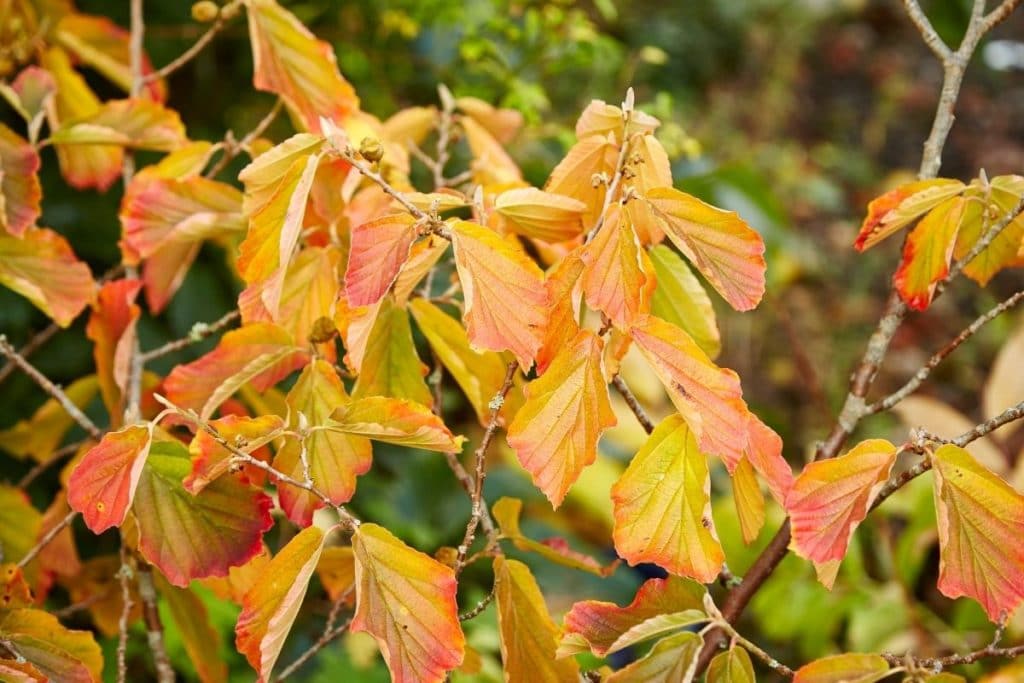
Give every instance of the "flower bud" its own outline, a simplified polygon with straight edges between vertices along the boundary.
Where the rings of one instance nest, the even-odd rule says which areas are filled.
[[[359,153],[363,158],[372,163],[380,161],[384,155],[384,147],[379,139],[367,137],[360,142]]]
[[[326,343],[332,340],[338,333],[335,323],[330,317],[320,317],[313,324],[309,337],[310,341],[317,344]]]
[[[211,0],[201,0],[192,4],[191,11],[191,16],[196,22],[203,23],[208,23],[213,21],[220,15],[220,9],[216,3]]]

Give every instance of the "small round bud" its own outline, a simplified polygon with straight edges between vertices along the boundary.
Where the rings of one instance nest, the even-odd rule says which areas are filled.
[[[338,333],[335,323],[330,317],[320,317],[313,324],[309,337],[310,341],[316,344],[326,343],[332,340]]]
[[[191,11],[191,16],[196,22],[203,23],[208,23],[213,21],[220,15],[220,9],[216,3],[211,0],[201,0],[192,4]]]
[[[363,158],[372,163],[378,162],[384,157],[384,148],[380,140],[370,137],[366,137],[360,142],[359,153]]]

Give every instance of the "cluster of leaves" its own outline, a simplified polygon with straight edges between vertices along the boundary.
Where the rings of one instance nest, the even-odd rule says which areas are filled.
[[[127,573],[157,571],[156,589],[183,633],[189,655],[203,681],[225,680],[205,608],[192,589],[199,584],[240,605],[235,644],[262,680],[269,680],[315,575],[338,610],[352,608],[348,629],[374,637],[395,681],[437,681],[472,664],[457,603],[460,573],[471,562],[492,562],[503,668],[509,680],[577,681],[584,651],[598,657],[656,640],[643,658],[606,675],[609,682],[693,680],[707,631],[730,628],[705,588],[726,571],[710,500],[712,458],[725,464],[744,541],[753,542],[766,521],[764,489],[791,517],[793,551],[813,563],[823,584],[831,586],[855,530],[878,500],[904,447],[869,439],[834,459],[812,463],[794,477],[778,435],[746,406],[737,373],[716,364],[721,342],[709,295],[696,273],[737,312],[756,308],[765,291],[764,242],[743,219],[675,188],[657,119],[638,110],[629,92],[621,107],[594,100],[578,118],[575,142],[541,189],[529,185],[505,148],[523,121],[518,113],[440,89],[441,105],[406,108],[383,122],[365,111],[336,64],[333,51],[274,0],[237,0],[217,9],[222,19],[244,11],[252,43],[255,88],[279,97],[297,133],[276,143],[258,136],[231,144],[191,139],[147,62],[132,58],[129,33],[105,19],[20,1],[12,7],[20,40],[29,41],[14,79],[0,91],[25,122],[25,134],[0,126],[0,280],[65,327],[87,309],[96,372],[55,393],[30,421],[3,433],[4,449],[46,462],[75,420],[92,429],[61,476],[62,488],[43,514],[15,487],[0,486],[0,541],[6,563],[0,576],[0,679],[98,681],[104,664],[92,633],[68,629],[41,607],[54,584],[88,604],[97,631],[111,636],[142,616]],[[630,565],[655,564],[671,576],[646,582],[628,607],[588,599],[573,606],[558,629],[529,566],[504,554],[503,543],[580,571],[605,576],[615,571],[555,540],[537,541],[521,532],[517,499],[482,500],[487,448],[499,427],[534,484],[556,509],[596,455],[601,435],[616,423],[608,386],[631,396],[618,370],[634,346],[661,383],[676,411],[654,425],[635,407],[650,435],[611,490],[614,551]],[[974,181],[934,180],[900,188],[872,203],[856,247],[863,249],[915,221],[895,283],[909,305],[924,308],[956,259],[971,256],[965,272],[982,283],[1020,258],[1022,177]],[[924,450],[933,478],[941,555],[940,592],[977,600],[996,623],[1024,602],[1024,497],[955,442]],[[427,554],[345,508],[373,463],[374,442],[443,453],[471,496],[472,512],[462,545]],[[153,315],[167,307],[205,241],[223,245],[244,287],[236,311],[242,325],[222,335],[214,350],[159,377],[144,367],[161,349],[141,353],[136,329],[144,304]],[[39,149],[53,145],[63,177],[75,188],[105,191],[124,178],[121,212],[123,273],[99,283],[59,234],[40,226]],[[798,681],[876,680],[902,670],[880,655],[837,655],[796,671]],[[469,472],[459,459],[467,439],[445,425],[438,391],[447,372],[484,428]],[[710,661],[709,681],[753,680],[754,645],[734,632],[732,647]],[[118,527],[124,554],[80,560],[67,524],[78,514],[94,534]],[[78,69],[94,68],[130,94],[127,98],[99,102]],[[265,540],[277,510],[300,530],[274,552]],[[471,165],[456,177],[446,175],[449,144],[464,145]],[[75,411],[98,394],[107,410],[105,430]],[[224,161],[244,151],[253,159],[235,178],[223,179]],[[434,187],[417,189],[409,179],[416,159],[431,172]],[[414,327],[430,347],[432,373],[418,355]],[[135,151],[164,153],[155,163],[135,169]],[[436,158],[420,148],[436,132]]]

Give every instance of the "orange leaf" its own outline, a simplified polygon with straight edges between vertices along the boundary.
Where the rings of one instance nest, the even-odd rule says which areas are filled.
[[[318,40],[293,14],[273,0],[246,0],[250,41],[252,45],[254,65],[254,86],[259,90],[277,93],[309,131],[318,132],[320,116],[339,122],[343,121],[359,109],[359,101],[352,86],[343,78],[338,69],[334,51],[328,43]]]
[[[427,369],[417,355],[408,314],[404,308],[397,305],[390,296],[381,300],[374,320],[365,342],[365,353],[358,368],[359,374],[353,389],[353,397],[386,396],[406,399],[428,406],[433,404],[433,396],[424,379]]]
[[[226,333],[213,351],[190,363],[177,366],[165,380],[164,386],[168,399],[180,408],[194,410],[204,419],[209,418],[220,404],[246,383],[251,382],[258,391],[264,391],[304,364],[306,355],[294,345],[290,335],[277,326],[265,323],[254,323]]]
[[[460,665],[464,657],[465,639],[458,618],[454,570],[409,547],[385,529],[365,522],[351,538],[356,561],[356,609],[350,629],[354,632],[366,631],[376,639],[395,683],[440,683],[449,671]]]
[[[19,239],[0,233],[0,283],[12,289],[28,299],[62,327],[67,327],[88,303],[93,301],[95,294],[95,285],[88,266],[77,259],[67,241],[56,232],[43,228],[31,228]]]
[[[604,430],[615,425],[616,421],[610,405],[602,357],[603,341],[590,330],[581,330],[573,341],[556,356],[544,374],[526,385],[526,401],[516,414],[508,430],[507,439],[525,469],[530,472],[534,482],[556,509],[584,468],[596,460],[598,442]]]
[[[272,503],[269,497],[232,476],[223,476],[213,481],[200,494],[192,496],[181,484],[190,471],[190,459],[184,445],[176,442],[154,442],[142,473],[132,508],[139,532],[139,549],[144,558],[161,570],[171,584],[186,588],[192,579],[227,575],[230,568],[241,565],[263,550],[262,535],[274,524],[269,511]]]
[[[102,679],[103,659],[101,651],[91,632],[66,629],[52,614],[37,609],[21,608],[0,611],[0,640],[11,644],[14,651],[45,675],[48,680],[63,683],[99,683]]]
[[[72,508],[82,513],[85,523],[93,532],[98,534],[111,527],[121,525],[134,498],[151,448],[152,428],[148,425],[133,425],[116,432],[108,432],[99,443],[88,451],[72,472],[68,487],[68,501]]]
[[[577,284],[583,272],[585,265],[580,255],[582,248],[577,248],[558,262],[547,275],[545,282],[545,288],[548,303],[547,318],[543,336],[543,343],[536,356],[537,372],[543,374],[558,353],[572,341],[580,329],[578,322],[580,307],[580,298]]]
[[[525,236],[554,243],[570,240],[580,235],[583,229],[582,216],[587,206],[578,200],[565,196],[543,191],[531,187],[508,190],[499,195],[495,202],[495,209],[507,222],[514,231]]]
[[[717,367],[684,331],[654,316],[646,316],[630,329],[630,334],[666,388],[673,403],[688,422],[703,452],[716,455],[734,465],[742,456],[748,444],[748,410],[743,400],[738,376],[734,371]]]
[[[199,430],[188,447],[191,458],[191,471],[183,481],[184,488],[191,494],[199,494],[209,483],[228,472],[231,467],[232,453],[205,430]],[[284,421],[278,415],[266,415],[254,418],[231,415],[210,421],[209,425],[225,440],[244,452],[251,454],[279,436],[285,426]]]
[[[832,587],[840,562],[846,554],[849,542],[857,526],[866,516],[878,492],[887,480],[896,456],[896,448],[886,440],[873,439],[862,442],[841,457],[809,463],[796,479],[786,499],[785,507],[790,516],[792,533],[791,547],[797,554],[814,563],[820,581],[828,588]]]
[[[496,139],[502,144],[508,144],[523,126],[524,120],[523,114],[514,109],[506,108],[497,108],[486,102],[474,97],[460,97],[455,99],[455,106],[469,116],[476,122],[485,128]]]
[[[355,400],[336,409],[325,424],[332,431],[361,436],[383,442],[441,452],[460,452],[465,439],[461,436],[455,437],[436,414],[424,406],[407,400],[380,396],[372,396]]]
[[[748,416],[748,444],[744,457],[767,482],[770,493],[780,505],[784,505],[793,483],[792,468],[782,455],[783,443],[778,434],[751,412]]]
[[[732,475],[733,495],[744,543],[749,544],[753,542],[759,534],[765,521],[764,498],[753,468],[748,459],[744,458],[739,463]]]
[[[245,655],[250,664],[256,670],[259,683],[271,680],[271,673],[308,589],[308,585],[323,550],[324,533],[319,529],[311,526],[301,531],[289,541],[272,560],[243,599],[242,609],[235,628],[237,649]]]
[[[765,274],[764,245],[759,234],[735,213],[714,207],[690,195],[670,187],[649,189],[644,199],[664,232],[728,303],[738,311],[752,310],[760,301],[765,291]]]
[[[128,148],[161,151],[172,151],[187,142],[184,127],[177,112],[150,100],[134,98],[121,100],[111,100],[104,102],[96,112],[67,121],[63,121],[61,126],[51,134],[51,141],[56,144],[71,145],[109,145]]]
[[[868,210],[854,245],[858,251],[864,251],[912,222],[944,201],[961,193],[965,188],[964,184],[954,179],[937,178],[912,182],[901,186],[880,196],[869,203]]]
[[[870,654],[848,653],[821,658],[802,667],[796,673],[793,679],[794,683],[873,683],[889,676],[889,665],[884,658],[879,655]]]
[[[321,583],[333,602],[348,594],[347,602],[352,602],[354,598],[355,574],[355,562],[353,548],[345,546],[333,546],[324,549],[316,570]]]
[[[631,149],[631,159],[627,159],[627,167],[634,175],[629,182],[640,195],[645,195],[651,190],[658,187],[671,187],[673,183],[670,161],[664,148],[653,135],[644,135],[634,140]],[[631,218],[638,237],[642,244],[660,243],[663,239],[664,234],[647,203],[642,201],[629,201],[626,205],[625,211]]]
[[[489,131],[470,117],[463,116],[459,120],[473,157],[472,168],[474,181],[483,186],[508,184],[521,181],[522,177],[518,167],[498,141],[493,137]]]
[[[639,243],[627,213],[613,207],[606,213],[603,225],[591,242],[584,247],[580,255],[585,265],[582,277],[582,285],[586,301],[590,308],[604,312],[618,327],[625,328],[650,309],[650,298],[644,290],[651,277],[645,271]]]
[[[541,591],[526,564],[499,556],[494,561],[494,588],[497,604],[501,654],[506,681],[535,681],[539,683],[577,683],[579,676],[578,664],[572,658],[556,659],[556,638],[558,631],[551,619]]]
[[[986,187],[980,187],[979,181],[974,182],[966,195],[973,200],[965,210],[961,223],[954,252],[954,258],[962,259],[984,235],[992,223],[1003,218],[1016,207],[1024,191],[1024,176],[1010,175],[993,177]],[[983,287],[1001,270],[1013,264],[1019,264],[1019,256],[1024,235],[1024,215],[1018,214],[964,269],[963,273]],[[991,220],[986,220],[985,215],[996,216]]]
[[[409,257],[412,245],[416,238],[415,219],[406,212],[384,216],[352,228],[348,262],[345,278],[345,288],[350,306],[361,306],[373,304],[380,300],[395,281],[402,267]]]
[[[597,174],[611,175],[615,169],[618,153],[617,145],[614,139],[598,135],[594,135],[581,139],[571,148],[565,157],[553,170],[544,189],[548,192],[577,199],[585,204],[587,208],[583,216],[584,227],[588,228],[594,224],[602,208],[607,187],[602,183],[595,188],[592,177]]]
[[[894,284],[904,301],[914,310],[925,310],[931,302],[937,282],[946,276],[953,253],[956,238],[969,200],[958,196],[947,200],[926,214],[909,234],[904,245],[903,258],[894,276]]]
[[[86,335],[94,344],[93,354],[102,395],[113,426],[120,425],[123,411],[122,394],[127,385],[132,353],[136,342],[136,326],[141,310],[135,301],[142,284],[139,280],[123,279],[108,282],[101,287],[86,329]]]
[[[1024,497],[998,476],[980,464],[964,449],[948,444],[939,448],[930,458],[935,472],[934,489],[940,546],[939,591],[951,598],[966,596],[979,601],[991,621],[999,623],[1012,615],[1024,600],[1024,545],[1020,542],[1024,531]]]
[[[41,186],[37,175],[40,165],[40,159],[34,147],[5,125],[0,124],[0,230],[20,237],[40,217]]]
[[[706,583],[714,580],[725,559],[715,531],[710,508],[710,481],[706,457],[700,450],[694,435],[681,416],[673,414],[659,424],[612,489],[615,522],[613,536],[617,552],[632,565],[651,561],[672,573],[692,577]]]
[[[181,636],[184,647],[202,683],[226,683],[228,679],[228,667],[221,657],[220,651],[222,642],[221,633],[211,622],[205,605],[198,595],[191,590],[173,587],[158,577],[159,594],[165,602],[176,627]]]
[[[504,240],[491,230],[467,221],[457,221],[452,226],[455,262],[465,295],[465,316],[470,341],[476,347],[496,351],[511,350],[523,369],[529,369],[541,345],[546,316],[547,298],[541,270],[518,246]]]

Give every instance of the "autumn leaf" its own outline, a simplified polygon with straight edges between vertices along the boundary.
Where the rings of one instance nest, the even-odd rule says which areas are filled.
[[[19,662],[15,660],[0,659],[0,680],[4,683],[47,683],[48,679],[38,668],[27,662]]]
[[[96,112],[67,121],[63,121],[61,126],[51,134],[51,140],[55,145],[108,145],[140,150],[171,151],[187,142],[184,127],[177,112],[150,100],[134,98],[104,102]]]
[[[390,297],[385,297],[381,302],[365,343],[365,353],[358,367],[358,376],[353,389],[353,397],[386,396],[405,399],[428,406],[433,404],[433,396],[424,379],[427,370],[417,354],[408,315],[405,309],[397,305]]]
[[[230,476],[223,476],[210,483],[200,494],[193,496],[181,484],[190,471],[190,461],[186,447],[178,442],[159,442],[153,444],[141,475],[132,508],[139,532],[139,550],[144,558],[161,570],[171,584],[185,588],[192,579],[214,576],[226,576],[231,567],[243,564],[262,550],[262,535],[274,524],[270,515],[271,501],[266,495]]]
[[[43,517],[32,505],[27,495],[21,490],[7,484],[0,484],[0,543],[4,549],[4,562],[19,562],[36,545]]]
[[[947,276],[957,236],[968,202],[964,197],[956,196],[947,200],[926,214],[909,234],[904,245],[903,258],[894,276],[894,284],[903,299],[914,310],[925,310],[931,302],[937,283]]]
[[[585,265],[580,255],[582,248],[577,248],[558,262],[547,275],[544,283],[548,301],[547,320],[542,339],[542,344],[536,355],[537,372],[543,374],[558,353],[564,349],[575,337],[579,331],[580,297],[578,283]]]
[[[953,254],[955,259],[964,259],[978,241],[983,238],[993,223],[1006,217],[1015,210],[1024,192],[1024,176],[1014,175],[993,177],[984,187],[977,179],[964,195],[971,200],[965,210]],[[983,250],[964,267],[963,273],[981,286],[985,286],[999,272],[1009,266],[1019,262],[1022,241],[1024,237],[1024,215],[1017,214]]]
[[[591,556],[572,550],[563,538],[551,538],[540,541],[533,540],[522,533],[519,522],[523,502],[516,498],[503,497],[496,502],[492,509],[494,520],[499,526],[502,537],[512,541],[516,548],[525,552],[534,552],[557,564],[587,572],[599,576],[610,576],[620,564],[618,560],[604,567]]]
[[[499,556],[494,561],[494,589],[497,602],[501,652],[506,681],[530,680],[540,683],[576,683],[579,675],[578,667],[574,659],[556,659],[556,639],[558,632],[548,613],[544,598],[536,581],[525,564]]]
[[[103,656],[91,632],[66,629],[53,615],[38,609],[21,608],[0,611],[0,641],[11,644],[15,652],[45,675],[47,680],[65,683],[98,683],[102,680]]]
[[[690,195],[670,187],[650,189],[643,197],[662,230],[728,303],[738,311],[752,310],[760,301],[765,291],[765,274],[764,245],[760,235],[735,213],[714,207]]]
[[[373,304],[380,300],[392,285],[409,256],[412,245],[416,238],[415,219],[407,213],[387,215],[353,227],[351,233],[348,262],[345,278],[345,289],[350,305],[361,306]]]
[[[884,658],[879,655],[870,654],[848,653],[821,658],[802,667],[796,672],[793,679],[794,683],[873,683],[889,676],[889,665]]]
[[[583,202],[586,208],[583,218],[584,227],[588,229],[595,224],[603,206],[607,189],[604,183],[594,186],[593,177],[599,174],[610,176],[614,171],[619,150],[616,142],[622,138],[611,138],[600,135],[591,135],[579,140],[553,170],[544,188],[546,192],[567,196]]]
[[[136,325],[142,310],[134,303],[142,284],[138,279],[122,279],[108,282],[101,287],[86,329],[86,336],[94,342],[93,355],[102,396],[113,426],[121,425],[120,417],[123,412],[122,395],[126,388],[130,371],[131,356],[136,343]]]
[[[652,315],[644,317],[628,330],[631,336],[665,387],[673,403],[689,424],[703,452],[722,457],[733,468],[748,447],[748,410],[743,400],[738,376],[733,371],[716,366],[686,332]]]
[[[223,417],[209,422],[209,426],[224,440],[243,452],[251,454],[280,436],[285,427],[284,420],[276,415],[266,415],[254,418],[234,415],[227,415]],[[201,492],[209,483],[228,472],[232,466],[232,452],[207,431],[200,429],[193,438],[189,446],[189,451],[191,458],[191,471],[183,482],[184,489],[195,495]]]
[[[564,622],[563,637],[559,647],[559,657],[589,650],[598,656],[608,655],[621,637],[633,629],[661,616],[701,611],[706,590],[703,586],[689,579],[670,576],[664,579],[651,579],[642,584],[631,603],[624,608],[609,602],[590,600],[575,603],[565,617]]]
[[[95,286],[88,266],[77,259],[67,241],[56,232],[43,228],[29,228],[20,239],[0,233],[0,283],[25,297],[62,327],[67,327],[87,305],[94,300]]]
[[[324,548],[317,566],[316,571],[322,585],[332,601],[340,600],[343,596],[348,595],[348,602],[352,602],[354,598],[355,574],[355,560],[353,551],[350,546],[333,546]]]
[[[327,43],[317,39],[293,14],[273,0],[246,0],[250,41],[252,45],[254,65],[254,86],[259,90],[272,92],[280,96],[295,113],[308,130],[319,133],[319,120],[321,116],[340,122],[359,111],[359,100],[352,86],[343,78],[338,69],[333,48]]]
[[[792,469],[782,454],[783,445],[781,437],[757,417],[754,413],[750,412],[747,419],[748,431],[748,442],[744,457],[766,481],[771,495],[783,507],[794,480]]]
[[[473,157],[471,167],[474,181],[483,186],[507,184],[521,182],[522,178],[519,168],[498,141],[492,136],[490,132],[471,117],[460,117],[459,122]]]
[[[349,630],[355,632],[366,631],[376,639],[395,683],[438,683],[464,659],[465,639],[458,618],[454,570],[409,547],[385,529],[374,524],[363,523],[353,536],[352,541],[356,562],[356,610]]]
[[[90,558],[83,563],[77,573],[66,580],[64,584],[73,604],[87,604],[89,615],[98,632],[107,637],[117,636],[119,629],[119,623],[124,607],[123,595],[119,579],[121,560],[118,554],[106,554]],[[129,623],[133,623],[142,616],[141,603],[135,586],[129,585],[129,594],[133,604],[128,614]]]
[[[40,165],[40,159],[34,147],[5,125],[0,124],[0,230],[20,238],[39,217],[41,212],[40,203],[42,196],[42,189],[37,175]]]
[[[663,638],[656,643],[646,655],[625,667],[614,672],[605,679],[607,683],[678,683],[686,680],[687,673],[691,671],[703,645],[703,638],[696,633],[684,631],[674,635]]]
[[[30,457],[39,462],[43,462],[50,458],[63,441],[69,430],[77,424],[57,399],[48,399],[27,419],[19,421],[11,427],[0,432],[0,448],[18,458]],[[71,403],[80,409],[84,409],[93,399],[99,389],[96,375],[88,375],[75,381],[63,389],[65,395]]]
[[[657,245],[647,251],[653,266],[657,284],[650,302],[651,313],[686,331],[711,360],[717,357],[721,349],[721,341],[715,313],[708,295],[697,278],[679,255],[667,246]]]
[[[886,440],[873,439],[862,442],[845,454],[835,458],[813,462],[807,465],[797,478],[786,499],[785,507],[790,516],[792,535],[791,547],[797,554],[814,563],[820,580],[827,588],[831,588],[854,531],[867,514],[880,489],[887,481],[896,457],[896,448]]]
[[[460,110],[486,129],[500,144],[507,144],[512,140],[524,124],[524,117],[522,113],[514,109],[508,108],[497,108],[479,98],[464,96],[455,99],[455,106]]]
[[[311,525],[295,535],[271,561],[244,598],[241,611],[235,628],[237,649],[243,654],[257,673],[259,683],[271,680],[271,673],[305,596],[309,582],[323,551],[324,532]]]
[[[121,525],[134,498],[151,448],[152,430],[151,425],[133,425],[116,432],[108,432],[99,443],[87,452],[72,473],[68,486],[68,499],[71,507],[82,514],[87,526],[95,533],[100,533],[111,527]]]
[[[211,621],[205,605],[198,595],[191,590],[173,587],[157,576],[157,583],[160,595],[166,603],[172,619],[181,636],[184,647],[202,683],[226,683],[228,679],[228,667],[221,657],[220,648],[222,639],[220,632]]]
[[[745,649],[735,646],[730,649],[715,656],[710,663],[707,672],[707,683],[757,683],[751,660]]]
[[[379,396],[372,396],[354,400],[336,409],[325,426],[331,431],[360,436],[387,443],[441,452],[460,452],[465,439],[461,436],[455,437],[438,417],[429,408],[408,400]]]
[[[653,135],[634,136],[630,149],[631,153],[627,159],[625,167],[629,185],[643,197],[655,188],[672,187],[673,183],[670,160],[664,148]],[[629,201],[625,206],[625,212],[630,216],[641,244],[655,244],[661,242],[665,235],[650,207],[645,201]]]
[[[495,209],[518,234],[552,243],[563,242],[579,236],[583,231],[582,216],[587,207],[581,201],[565,196],[543,191],[531,187],[508,190],[498,195],[495,201]]]
[[[508,428],[507,439],[523,466],[531,475],[535,484],[543,491],[553,506],[557,508],[584,468],[594,462],[597,456],[597,444],[604,430],[615,425],[616,420],[611,408],[603,365],[603,341],[590,330],[581,330],[573,341],[558,354],[542,376],[530,382],[525,388],[526,400]]]
[[[511,350],[523,369],[529,369],[541,345],[546,316],[545,311],[548,303],[542,273],[537,265],[520,249],[485,227],[466,221],[457,221],[451,226],[456,266],[465,296],[465,317],[469,338],[474,347],[496,351]]]
[[[650,308],[650,298],[646,288],[651,278],[645,271],[639,243],[627,213],[613,207],[606,213],[604,222],[596,235],[583,249],[580,256],[584,263],[582,286],[587,305],[592,309],[601,311],[620,328],[626,328]]]
[[[865,251],[948,199],[960,194],[965,188],[964,183],[953,179],[938,178],[917,181],[903,185],[888,192],[871,201],[854,246],[859,251]]]
[[[624,139],[627,133],[631,135],[638,133],[644,134],[653,132],[661,123],[658,119],[637,109],[631,112],[628,130],[626,129],[624,112],[620,107],[595,99],[590,102],[578,118],[575,127],[575,132],[578,139],[582,139],[593,135],[604,136],[610,133],[620,140]]]
[[[934,492],[938,524],[940,559],[938,589],[949,598],[967,596],[979,602],[992,622],[999,623],[1011,616],[1024,600],[1024,547],[1020,542],[1024,529],[1024,497],[1002,479],[980,464],[966,450],[951,444],[940,446],[930,458],[935,473]]]
[[[709,476],[706,457],[699,447],[693,432],[681,416],[673,414],[659,424],[612,489],[615,522],[613,536],[617,552],[632,565],[651,561],[672,573],[694,578],[704,583],[714,581],[725,559],[711,517]]]
[[[434,128],[438,119],[438,111],[436,107],[430,106],[405,107],[398,111],[383,122],[383,130],[386,138],[404,145],[409,143],[420,145]]]
[[[739,463],[732,475],[733,495],[744,543],[749,544],[753,542],[759,534],[765,520],[764,499],[753,468],[748,459],[744,458]]]

